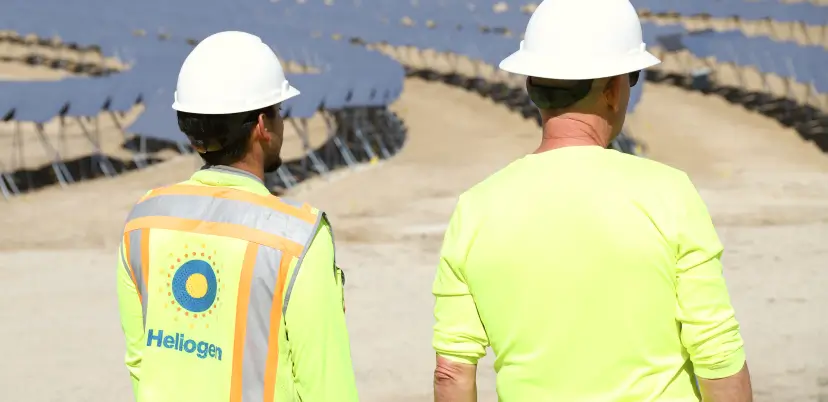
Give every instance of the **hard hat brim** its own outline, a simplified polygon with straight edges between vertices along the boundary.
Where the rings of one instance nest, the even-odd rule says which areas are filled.
[[[619,59],[617,57],[611,64],[605,61],[583,62],[573,63],[569,60],[552,60],[548,56],[520,49],[501,61],[499,65],[499,69],[515,74],[543,78],[563,80],[574,80],[595,79],[616,76],[645,69],[661,63],[659,59],[645,50],[629,54]]]
[[[289,85],[282,93],[277,96],[268,97],[234,108],[229,108],[225,105],[187,105],[177,101],[172,104],[172,108],[177,111],[189,113],[202,114],[211,114],[215,115],[222,114],[232,114],[255,110],[278,104],[299,95],[300,91],[294,87]]]

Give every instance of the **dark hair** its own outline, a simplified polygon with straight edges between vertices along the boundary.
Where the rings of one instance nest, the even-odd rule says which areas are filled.
[[[275,118],[276,108],[271,106],[260,109],[232,114],[212,115],[183,112],[177,112],[178,125],[181,131],[190,138],[203,160],[210,165],[230,165],[241,160],[247,152],[247,145],[253,128],[257,123],[259,115],[263,114],[269,118]]]

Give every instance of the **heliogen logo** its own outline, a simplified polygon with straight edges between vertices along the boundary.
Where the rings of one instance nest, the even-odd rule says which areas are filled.
[[[222,360],[222,349],[214,344],[202,341],[197,341],[192,339],[188,339],[184,333],[178,333],[165,335],[163,330],[158,330],[150,329],[148,330],[146,347],[155,347],[168,349],[184,353],[194,354],[201,359],[205,359],[208,357],[212,359]]]

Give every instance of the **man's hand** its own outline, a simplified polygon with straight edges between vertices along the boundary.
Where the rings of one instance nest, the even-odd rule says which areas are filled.
[[[436,368],[434,374],[434,402],[477,402],[476,375],[476,365],[458,363],[437,355],[436,362]]]
[[[708,379],[698,378],[703,401],[708,402],[752,402],[752,387],[748,367],[746,363],[739,372],[732,376],[719,379]]]

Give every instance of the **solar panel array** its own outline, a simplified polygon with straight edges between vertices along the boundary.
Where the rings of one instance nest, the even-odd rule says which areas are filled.
[[[404,127],[390,112],[378,118],[353,117],[367,110],[385,110],[402,92],[405,71],[400,61],[407,63],[429,49],[437,53],[459,55],[483,65],[494,66],[517,47],[533,6],[518,1],[466,0],[234,0],[149,0],[138,2],[122,0],[29,0],[5,4],[0,15],[0,29],[16,33],[6,39],[30,44],[26,58],[33,62],[49,61],[61,68],[66,63],[44,49],[67,47],[87,49],[75,65],[90,65],[103,56],[116,58],[129,67],[125,70],[103,69],[101,77],[76,77],[54,82],[0,82],[0,118],[43,123],[58,117],[95,116],[103,112],[127,112],[139,101],[146,109],[128,129],[145,139],[184,144],[186,140],[178,130],[170,104],[179,67],[194,43],[213,33],[226,30],[242,30],[259,36],[284,59],[300,64],[306,73],[289,72],[289,80],[303,92],[283,107],[287,118],[307,119],[321,111],[330,112],[334,126],[332,133],[363,137],[366,131],[377,138],[353,142],[365,152],[350,152],[351,144],[337,145],[331,160],[314,155],[323,151],[308,149],[308,157],[280,171],[279,185],[288,187],[311,173],[321,174],[336,164],[352,164],[392,154],[403,141],[384,139],[382,132],[393,130],[398,138]],[[654,15],[682,15],[709,18],[783,22],[810,32],[821,29],[824,35],[809,37],[810,45],[748,36],[739,31],[690,35],[677,18],[672,25],[644,24],[645,43],[672,51],[688,50],[699,58],[758,67],[764,72],[780,75],[812,87],[815,93],[828,93],[828,74],[824,34],[828,19],[828,8],[810,3],[752,2],[740,1],[633,0],[639,10]],[[530,117],[537,117],[516,80],[496,74],[485,75],[476,71],[454,82],[492,96]],[[365,44],[391,44],[397,49],[412,48],[414,56],[393,58]],[[52,167],[59,182],[70,182],[58,157]],[[643,84],[635,87],[628,112],[633,112],[641,100]],[[13,192],[16,179],[5,177],[0,186],[5,193]],[[427,61],[418,68],[433,70]]]

